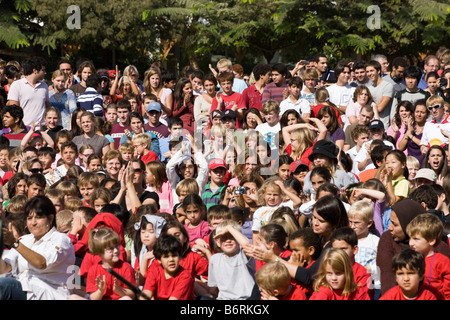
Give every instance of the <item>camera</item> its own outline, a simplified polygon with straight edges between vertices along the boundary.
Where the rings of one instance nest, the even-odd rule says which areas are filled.
[[[235,191],[233,192],[236,194],[246,194],[247,192],[247,188],[245,187],[236,187]]]
[[[446,87],[448,82],[447,78],[443,77],[441,77],[440,82],[440,86],[442,87]]]

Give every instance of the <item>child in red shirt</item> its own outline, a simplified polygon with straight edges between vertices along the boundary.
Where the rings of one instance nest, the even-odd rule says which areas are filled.
[[[110,268],[120,275],[133,285],[136,285],[134,268],[128,263],[120,259],[120,248],[121,240],[117,233],[106,227],[101,227],[97,229],[92,228],[89,232],[89,249],[92,254],[100,257],[101,261],[92,265],[88,272],[86,282],[86,293],[90,294],[90,300],[129,300],[135,297],[134,292],[108,272]]]
[[[425,268],[424,287],[434,293],[438,300],[450,300],[450,259],[446,256],[435,251],[434,246],[440,242],[444,229],[443,225],[438,216],[432,213],[424,213],[414,218],[407,226],[406,231],[409,236],[409,244],[412,249],[425,255]]]
[[[255,279],[261,293],[261,300],[308,300],[304,292],[300,286],[292,283],[287,267],[283,263],[277,262],[269,262],[261,267],[255,274]]]
[[[218,82],[222,89],[222,93],[218,92],[215,98],[213,98],[210,111],[211,113],[215,110],[223,111],[227,109],[232,109],[237,115],[236,130],[242,127],[243,112],[246,107],[245,102],[243,97],[240,93],[232,91],[234,76],[232,72],[224,72],[219,74],[217,78]]]
[[[288,260],[291,254],[291,252],[285,248],[286,239],[288,236],[286,232],[282,226],[278,224],[273,223],[269,223],[269,224],[262,226],[259,233],[257,234],[258,242],[267,248],[269,248],[279,257]],[[267,263],[260,260],[255,260],[256,266],[256,272]]]
[[[151,142],[151,138],[149,134],[145,133],[141,133],[134,136],[133,135],[132,141],[133,147],[134,145],[135,154],[146,164],[151,161],[157,161],[159,160],[158,156],[155,152],[150,150]]]
[[[343,249],[329,248],[323,253],[316,279],[314,282],[314,292],[309,300],[371,300],[366,290],[356,283],[353,273],[352,264],[348,255]]]
[[[288,248],[292,253],[289,260],[289,263],[306,268],[308,268],[315,262],[317,258],[320,254],[322,249],[322,245],[320,237],[310,228],[301,228],[296,231],[289,236],[289,244]],[[308,298],[312,295],[313,291],[312,285],[305,285],[298,282],[294,280],[295,274],[292,277],[292,281],[295,285],[299,285],[302,289]]]
[[[342,227],[335,230],[332,234],[330,238],[330,242],[333,248],[340,249],[347,253],[349,257],[351,262],[355,281],[358,285],[361,290],[364,290],[369,293],[372,298],[374,293],[373,289],[368,290],[372,281],[371,276],[365,267],[355,261],[355,256],[358,251],[358,238],[356,232],[350,227]]]
[[[149,298],[157,300],[194,300],[194,279],[189,271],[180,266],[180,260],[182,253],[182,246],[180,241],[176,237],[165,234],[159,237],[154,246],[154,253],[157,263],[152,263],[145,276],[146,280],[144,286],[143,291]]]
[[[381,296],[379,300],[437,300],[436,296],[424,286],[423,281],[425,273],[425,262],[424,255],[411,249],[405,249],[394,256],[392,260],[392,269],[394,270],[397,284],[398,285],[388,290],[385,294]]]

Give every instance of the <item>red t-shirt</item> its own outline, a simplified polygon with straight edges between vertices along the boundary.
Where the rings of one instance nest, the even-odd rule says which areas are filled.
[[[190,251],[186,256],[184,259],[180,260],[180,264],[183,268],[191,273],[193,277],[202,275],[207,277],[208,273],[208,270],[209,264],[208,260],[199,254],[194,252]]]
[[[157,260],[155,260],[147,271],[145,275],[146,280],[143,289],[151,291],[155,300],[167,300],[171,297],[177,298],[179,300],[195,300],[194,291],[194,279],[190,272],[186,270],[180,265],[177,274],[173,277],[166,279],[164,270]]]
[[[290,290],[287,295],[286,295],[282,297],[278,297],[280,301],[281,300],[307,300],[307,298],[304,292],[300,286],[299,285],[291,284],[291,286]]]
[[[223,101],[222,105],[221,105],[219,110],[223,112],[224,110],[229,109],[236,105],[237,105],[239,110],[246,107],[242,94],[241,94],[237,92],[233,92],[231,95],[227,95],[221,94],[220,95]],[[210,111],[216,110],[218,106],[218,102],[216,97],[214,98],[213,98]]]
[[[313,146],[312,146],[306,150],[305,151],[300,157],[301,158],[293,159],[295,161],[301,160],[300,161],[305,164],[310,168],[311,168],[311,162],[308,157],[312,153],[313,149],[314,145],[316,141],[315,141],[313,145]],[[285,149],[286,153],[291,156],[292,152],[292,148],[290,143]]]
[[[352,267],[353,267],[354,277],[355,282],[360,285],[360,287],[368,292],[369,290],[368,282],[370,281],[371,277],[370,273],[368,273],[366,268],[360,264],[355,262]]]
[[[243,90],[242,94],[246,108],[255,108],[259,110],[260,111],[262,107],[262,95],[259,91],[254,84]]]
[[[159,159],[156,153],[150,150],[149,151],[149,152],[141,157],[140,159],[146,164],[151,161],[158,161]]]
[[[333,290],[321,285],[318,292],[315,291],[312,295],[309,300],[371,300],[366,290],[362,289],[359,286],[356,291],[346,295],[342,295],[342,290]]]
[[[380,300],[410,300],[405,298],[399,285],[396,286],[390,289],[383,295],[378,299]],[[437,300],[436,296],[430,291],[424,288],[422,285],[419,289],[417,296],[413,299],[410,299],[413,300]]]
[[[373,178],[375,175],[378,169],[376,168],[372,168],[374,169],[368,169],[364,171],[359,174],[359,180],[362,182],[364,182],[368,180]]]
[[[292,253],[292,252],[288,250],[284,250],[280,255],[279,257],[281,258],[285,258],[285,260],[288,260]],[[256,260],[255,258],[255,264],[256,268],[255,270],[257,271],[263,266],[267,263],[265,262],[260,260]]]
[[[122,297],[113,291],[115,277],[106,270],[102,265],[101,261],[91,267],[88,272],[86,282],[86,292],[89,293],[95,292],[98,289],[95,282],[96,277],[99,276],[103,278],[105,275],[106,283],[106,288],[103,296],[103,300],[117,300]],[[131,265],[127,262],[119,260],[112,269],[132,284],[136,286],[135,272]],[[122,287],[127,288],[129,287],[119,281],[119,285]]]
[[[434,254],[426,257],[425,259],[426,267],[425,271],[424,284],[426,288],[431,291],[435,295],[438,300],[450,300],[450,259],[446,256],[442,254],[435,252]]]

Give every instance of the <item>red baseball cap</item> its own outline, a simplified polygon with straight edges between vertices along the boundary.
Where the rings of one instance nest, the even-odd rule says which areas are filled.
[[[305,171],[309,171],[309,166],[302,161],[298,160],[291,163],[289,169],[289,174],[295,173],[294,172],[298,169],[304,169]]]
[[[224,161],[225,160],[219,159],[221,158],[218,158],[211,160],[209,164],[209,170],[213,170],[219,167],[223,167],[223,168],[227,169],[226,165]]]

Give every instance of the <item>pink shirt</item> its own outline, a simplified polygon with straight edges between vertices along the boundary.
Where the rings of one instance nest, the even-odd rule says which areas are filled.
[[[46,101],[49,101],[49,94],[48,85],[44,81],[38,82],[34,87],[25,77],[13,82],[10,87],[8,94],[8,100],[18,101],[24,112],[24,116],[23,120],[24,124],[28,126],[33,122],[41,122],[43,119],[46,106]]]

